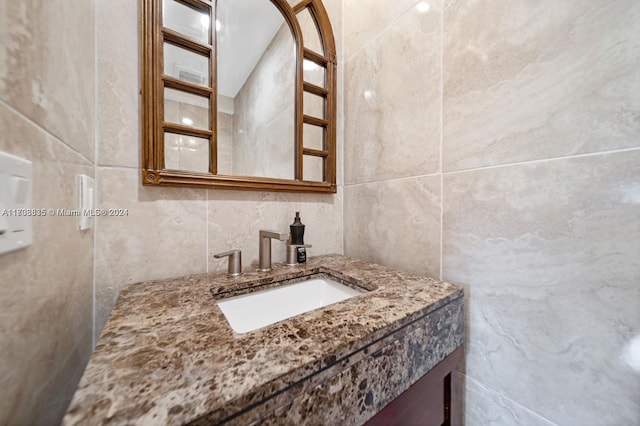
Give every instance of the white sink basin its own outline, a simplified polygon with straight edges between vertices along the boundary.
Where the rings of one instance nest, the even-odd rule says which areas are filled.
[[[238,333],[246,333],[294,316],[342,301],[358,295],[362,292],[327,278],[313,278],[308,280],[265,290],[224,299],[216,302],[224,314],[233,330]]]

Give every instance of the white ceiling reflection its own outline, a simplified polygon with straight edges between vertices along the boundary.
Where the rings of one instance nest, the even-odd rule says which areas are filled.
[[[218,37],[218,93],[224,96],[234,98],[242,87],[281,25],[285,22],[281,12],[274,6],[270,0],[218,0],[218,20],[220,24],[220,29],[217,33]]]
[[[285,22],[281,13],[270,0],[218,0],[216,26],[218,50],[218,94],[233,99],[242,87],[278,30]],[[201,14],[172,0],[164,0],[165,21],[174,29],[184,34],[206,42],[210,23],[209,17]],[[208,69],[192,64],[185,64],[189,59],[185,53],[179,51],[165,52],[166,59],[175,69],[184,68],[203,76],[203,82]]]

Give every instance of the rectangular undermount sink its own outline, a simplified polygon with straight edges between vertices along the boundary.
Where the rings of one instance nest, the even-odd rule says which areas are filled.
[[[294,316],[321,308],[362,294],[362,292],[326,277],[314,277],[307,280],[251,293],[220,300],[216,302],[222,311],[233,330],[238,333],[246,333]]]

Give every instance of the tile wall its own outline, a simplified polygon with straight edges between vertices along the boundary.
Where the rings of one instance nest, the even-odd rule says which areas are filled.
[[[247,79],[234,98],[233,133],[233,174],[247,176],[260,176],[284,179],[294,179],[295,149],[295,81],[296,75],[295,58],[292,54],[295,50],[294,39],[288,25],[284,21],[258,61]]]
[[[286,194],[145,187],[140,184],[139,21],[138,2],[132,0],[24,2],[0,0],[0,150],[34,161],[34,207],[76,209],[74,175],[84,173],[96,178],[98,207],[128,209],[128,217],[98,218],[93,231],[77,232],[75,218],[47,217],[34,223],[34,243],[30,248],[0,257],[0,424],[56,424],[64,413],[86,363],[122,287],[141,281],[226,269],[225,260],[213,260],[213,253],[233,248],[242,249],[245,268],[257,263],[258,231],[264,228],[286,230],[298,210],[307,226],[306,241],[314,246],[308,254],[342,253],[342,166],[338,172],[340,186],[337,195]],[[342,0],[326,1],[337,39],[341,40]],[[284,261],[284,246],[273,245],[273,261]],[[338,150],[342,151],[342,132],[338,133]]]
[[[76,209],[75,174],[94,176],[95,126],[94,3],[78,0],[39,2],[19,2],[0,0],[0,150],[33,161],[33,207],[40,209]],[[77,231],[77,217],[48,216],[34,219],[33,243],[30,247],[0,256],[0,424],[56,424],[60,421],[92,350],[94,231]]]
[[[640,4],[634,1],[594,2],[394,1],[345,2],[345,253],[465,285],[467,293],[466,425],[606,425],[637,424],[640,420],[640,378],[619,358],[626,342],[640,331],[640,106]]]

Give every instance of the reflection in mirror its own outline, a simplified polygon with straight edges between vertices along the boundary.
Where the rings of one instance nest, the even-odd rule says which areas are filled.
[[[209,140],[191,136],[187,136],[170,133],[165,133],[164,144],[165,166],[167,169],[188,171],[204,173],[208,172],[209,168]]]
[[[189,83],[205,86],[209,86],[209,61],[207,57],[166,42],[164,44],[164,73],[168,75]]]
[[[209,103],[209,99],[207,98],[168,88],[164,88],[164,120],[167,122],[195,128],[207,130],[211,128],[210,122]]]
[[[325,102],[324,98],[308,92],[304,92],[303,104],[304,114],[310,116],[322,119],[325,119],[326,115]]]
[[[321,151],[325,149],[324,144],[324,129],[321,127],[305,123],[303,126],[304,140],[304,147],[312,149]]]
[[[305,155],[303,160],[304,180],[317,182],[321,182],[324,180],[324,176],[323,172],[324,168],[324,159],[321,157],[307,156]]]
[[[227,124],[218,128],[218,152],[225,152],[227,164],[231,163],[229,174],[244,176],[254,176],[287,179],[295,179],[295,101],[296,59],[295,42],[291,31],[282,14],[270,0],[219,0],[217,4],[218,74],[218,120]],[[221,160],[218,171],[222,175],[225,168]]]
[[[324,53],[317,24],[315,20],[312,16],[308,8],[305,8],[297,14],[298,20],[300,24],[302,32],[304,47],[323,56]]]
[[[200,12],[178,2],[174,0],[163,0],[163,10],[164,26],[170,29],[193,38],[205,44],[209,44],[209,31],[210,19],[208,14]]]
[[[303,62],[303,81],[307,82],[323,88],[326,86],[325,69],[314,62],[310,60],[306,59]]]
[[[142,179],[144,184],[207,187],[211,188],[336,193],[336,66],[335,45],[328,17],[321,0],[140,0],[142,20],[142,82],[143,164]]]

